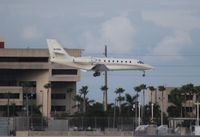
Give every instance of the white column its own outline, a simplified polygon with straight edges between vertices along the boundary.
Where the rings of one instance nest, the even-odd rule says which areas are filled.
[[[198,105],[197,106],[197,115],[196,113],[197,117],[197,120],[196,125],[199,126],[199,105],[200,103],[198,102],[194,104]]]
[[[153,102],[151,105],[151,109],[152,121],[153,123],[153,104],[154,106]]]

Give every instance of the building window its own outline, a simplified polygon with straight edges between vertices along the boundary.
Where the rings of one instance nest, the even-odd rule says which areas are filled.
[[[52,104],[51,109],[51,111],[65,111],[66,110],[66,106],[53,106]]]
[[[9,99],[7,98],[12,99],[19,99],[20,95],[19,93],[0,93],[0,99]]]
[[[185,107],[187,113],[188,111],[189,113],[192,112],[192,107]]]
[[[52,94],[51,97],[51,99],[66,99],[66,94],[64,93],[55,93],[57,94]]]
[[[193,100],[193,95],[186,95],[186,100]]]
[[[12,80],[8,81],[5,81],[1,80],[0,82],[0,86],[17,86],[17,81]],[[6,74],[5,73],[5,75],[6,75]],[[2,76],[2,75],[1,74],[1,76]]]
[[[19,84],[19,86],[31,88],[36,88],[36,81],[20,81]]]
[[[145,64],[141,61],[136,62],[139,64]]]
[[[0,57],[0,62],[48,62],[48,57]]]
[[[77,70],[75,69],[53,69],[52,71],[52,75],[77,75]]]

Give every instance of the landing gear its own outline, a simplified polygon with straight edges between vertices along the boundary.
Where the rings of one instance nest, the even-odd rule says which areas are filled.
[[[144,70],[142,76],[145,77],[146,75],[145,76],[145,72]]]
[[[94,73],[93,76],[95,77],[100,76],[100,71],[99,73],[98,71]]]

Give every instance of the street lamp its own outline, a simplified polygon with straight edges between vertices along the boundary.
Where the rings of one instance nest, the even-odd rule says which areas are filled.
[[[134,103],[133,105],[133,109],[132,107],[133,114],[133,130],[134,132],[135,124],[135,120],[134,119],[135,119],[134,115],[134,111],[136,107]]]
[[[153,122],[153,105],[155,104],[151,103],[151,111],[152,109],[151,113],[152,117],[151,120],[152,118],[152,124]]]

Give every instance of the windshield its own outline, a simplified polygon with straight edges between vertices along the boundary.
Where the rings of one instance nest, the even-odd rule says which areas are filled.
[[[145,64],[141,61],[136,62],[139,64]]]

